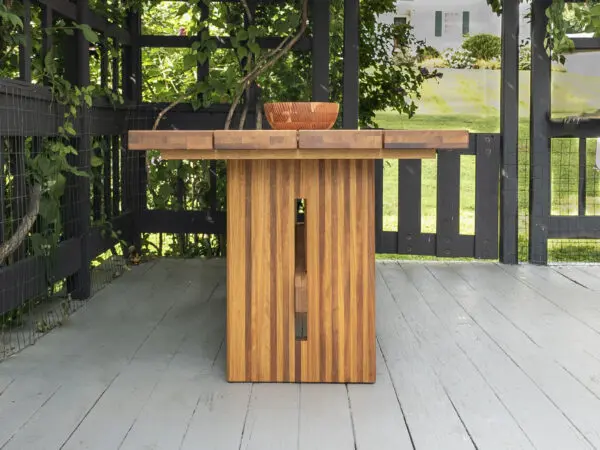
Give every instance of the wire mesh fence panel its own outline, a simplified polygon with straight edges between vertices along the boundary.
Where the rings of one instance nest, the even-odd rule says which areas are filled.
[[[115,118],[108,108],[94,107],[79,113],[74,123],[75,135],[68,137],[58,131],[63,111],[46,90],[5,79],[0,85],[0,360],[35,342],[39,336],[60,325],[92,295],[126,270],[120,236],[129,228],[128,221],[120,220],[122,211],[119,198],[121,175],[116,172],[121,164],[121,138],[117,135],[100,135],[96,133],[114,130]]]

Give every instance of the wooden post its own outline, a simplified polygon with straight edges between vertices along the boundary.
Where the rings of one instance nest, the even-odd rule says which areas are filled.
[[[343,128],[348,129],[356,129],[358,126],[359,114],[359,12],[359,0],[344,0],[344,60],[343,83]]]
[[[519,0],[504,0],[503,4],[502,27],[502,56],[501,79],[501,129],[502,141],[501,164],[500,239],[500,261],[507,264],[518,264],[518,171],[519,121]]]
[[[88,242],[90,226],[91,203],[90,192],[90,178],[67,174],[67,185],[64,196],[65,213],[64,227],[67,238],[80,238],[80,266],[76,273],[67,279],[67,289],[73,298],[80,299],[88,298],[91,294],[91,256],[88,249]],[[66,73],[71,82],[79,86],[88,86],[90,81],[89,62],[89,44],[81,31],[77,31],[74,37],[75,47],[73,59],[67,60]],[[80,110],[78,134],[74,141],[78,154],[71,159],[71,163],[80,170],[89,173],[91,160],[91,137],[87,135],[89,127],[89,112],[85,106]],[[82,24],[89,24],[89,10],[87,0],[77,0],[77,21]]]
[[[329,101],[329,92],[330,88],[329,81],[329,35],[330,13],[330,0],[312,0],[311,7],[313,27],[312,46],[312,100],[318,102],[325,102]]]
[[[547,264],[547,247],[551,197],[550,196],[550,145],[549,124],[551,89],[551,62],[544,45],[546,34],[547,17],[544,12],[549,4],[549,0],[534,0],[532,7],[532,57],[531,80],[530,145],[531,158],[530,165],[530,225],[529,248],[529,261],[534,264]]]

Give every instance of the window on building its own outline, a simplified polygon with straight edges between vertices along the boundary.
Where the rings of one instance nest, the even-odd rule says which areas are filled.
[[[470,12],[468,11],[463,11],[462,26],[462,31],[463,35],[468,35],[470,32]]]
[[[406,16],[401,16],[399,17],[394,17],[394,25],[396,26],[400,26],[407,25],[408,23],[408,17]],[[399,40],[397,36],[395,36],[394,39],[394,49],[398,48],[399,46]]]
[[[442,35],[442,29],[443,23],[442,25],[443,18],[442,11],[435,11],[435,36],[437,37],[441,37]]]

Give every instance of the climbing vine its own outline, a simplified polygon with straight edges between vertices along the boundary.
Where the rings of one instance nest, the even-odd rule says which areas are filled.
[[[588,0],[583,3],[566,3],[565,0],[553,0],[546,9],[546,15],[548,19],[545,47],[552,60],[564,64],[566,59],[566,55],[574,50],[574,43],[567,33],[578,32],[594,33],[595,38],[600,36],[600,0]],[[486,0],[494,12],[501,15],[502,11],[503,0]],[[520,0],[520,3],[531,3],[531,0]]]

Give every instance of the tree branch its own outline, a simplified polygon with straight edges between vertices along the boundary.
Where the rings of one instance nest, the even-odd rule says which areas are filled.
[[[280,49],[272,53],[273,57],[262,64],[257,63],[253,70],[241,80],[240,84],[245,86],[243,90],[236,96],[229,110],[225,126],[225,129],[229,129],[233,115],[247,86],[251,85],[262,73],[274,64],[284,55],[288,53],[303,35],[307,28],[308,16],[308,0],[304,0],[303,3],[300,27],[297,33],[289,40],[285,39],[278,47]],[[285,45],[282,44],[286,41]]]
[[[27,213],[23,218],[19,226],[13,235],[6,241],[0,245],[0,264],[16,250],[26,238],[33,226],[39,212],[41,197],[41,184],[37,183],[31,189],[30,199]]]

